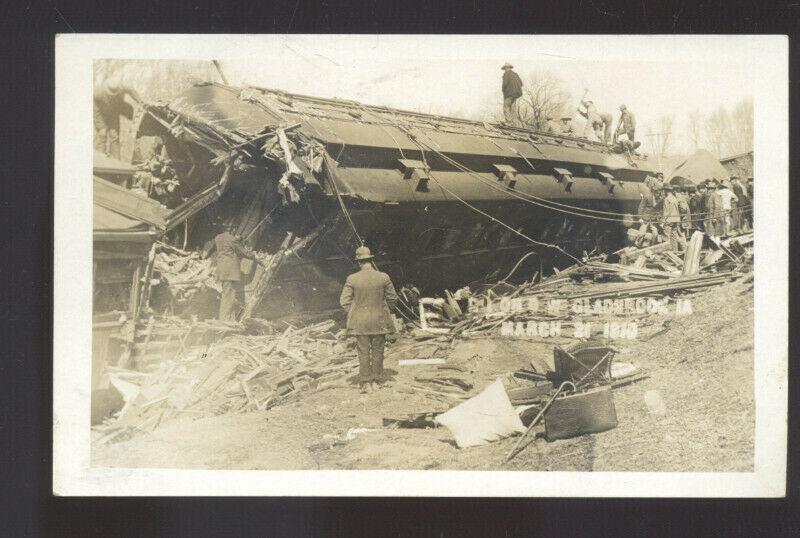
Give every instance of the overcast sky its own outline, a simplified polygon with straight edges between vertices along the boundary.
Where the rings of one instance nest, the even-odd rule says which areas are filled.
[[[425,112],[488,119],[490,111],[501,109],[500,66],[508,60],[523,78],[536,71],[549,70],[562,79],[576,106],[585,88],[601,112],[611,112],[617,122],[619,104],[624,103],[636,114],[640,139],[661,114],[675,114],[677,119],[672,135],[677,149],[688,151],[689,143],[684,133],[686,114],[697,107],[707,113],[722,104],[730,109],[754,92],[750,72],[752,44],[744,37],[718,36],[694,37],[536,36],[229,36],[227,54],[218,57],[231,84],[252,84],[323,97],[337,97]]]

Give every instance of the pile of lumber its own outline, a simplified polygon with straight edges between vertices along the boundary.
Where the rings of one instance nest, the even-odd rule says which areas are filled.
[[[201,259],[198,253],[188,253],[182,254],[173,249],[169,251],[163,249],[156,254],[154,269],[167,284],[176,303],[184,303],[192,298],[197,291],[205,287],[220,291],[220,286],[213,275],[214,269],[211,259]]]
[[[121,439],[135,431],[151,431],[173,418],[187,415],[199,418],[208,416],[268,409],[294,399],[303,391],[317,390],[336,383],[343,377],[353,373],[357,355],[338,340],[343,334],[332,332],[335,323],[330,320],[299,329],[288,328],[281,334],[254,336],[238,334],[204,346],[196,346],[182,350],[170,359],[161,362],[157,369],[149,373],[112,368],[109,372],[110,381],[123,395],[126,402],[122,410],[98,428],[102,433],[101,443]]]
[[[243,328],[238,324],[211,319],[205,320],[191,321],[175,316],[165,316],[159,317],[151,316],[150,318],[137,321],[132,347],[135,368],[139,371],[151,371],[157,369],[165,357],[175,356],[191,348],[198,346],[206,346],[221,339],[241,333]]]

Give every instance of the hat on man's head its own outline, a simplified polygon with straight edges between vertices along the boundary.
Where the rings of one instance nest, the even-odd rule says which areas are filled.
[[[739,179],[740,177],[740,176],[733,174],[735,175],[731,175],[730,178],[731,180],[735,179]]]
[[[627,108],[625,104],[621,104],[619,107],[620,110],[623,111],[627,109]]]
[[[686,186],[686,189],[691,192],[692,191],[696,191],[697,189],[697,188],[694,184],[690,184]]]
[[[571,120],[572,118],[572,116],[568,115],[562,115],[561,118],[563,120]]]
[[[664,177],[664,176],[663,172],[656,172],[655,176],[658,177]]]
[[[513,64],[512,66],[509,62],[507,62],[500,68],[503,69],[509,69],[513,68]]]
[[[356,249],[355,253],[355,257],[356,261],[360,261],[367,260],[374,258],[369,248],[365,246],[361,246]]]
[[[663,186],[663,190],[668,191],[672,191],[674,190],[672,185],[670,184],[666,184]]]

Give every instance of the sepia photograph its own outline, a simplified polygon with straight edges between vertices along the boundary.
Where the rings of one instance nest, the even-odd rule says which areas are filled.
[[[584,495],[579,477],[600,473],[663,473],[663,477],[723,473],[763,484],[758,472],[768,467],[774,480],[760,494],[782,494],[786,436],[785,269],[785,201],[773,195],[788,187],[786,90],[766,92],[764,70],[786,75],[785,44],[773,64],[759,63],[764,43],[743,38],[588,37],[528,36],[261,36],[260,42],[234,36],[223,47],[210,38],[185,35],[181,51],[159,56],[149,36],[74,36],[61,50],[80,44],[83,72],[59,59],[56,77],[82,87],[80,108],[64,113],[81,124],[80,135],[63,134],[57,121],[56,180],[58,185],[59,148],[80,137],[82,158],[68,176],[89,198],[76,206],[55,194],[64,219],[80,219],[91,262],[80,255],[82,290],[64,298],[85,305],[56,311],[56,332],[84,351],[56,357],[56,437],[85,452],[84,469],[110,480],[119,471],[130,480],[140,471],[345,471],[425,471],[430,482],[452,471],[508,471],[544,482],[567,473],[577,480],[561,495]],[[74,388],[61,393],[80,399],[79,421],[57,403],[61,381]],[[751,489],[710,489],[702,495],[736,496]],[[635,491],[659,493],[657,478]],[[756,337],[759,327],[776,337],[771,343]],[[758,299],[771,286],[779,302]],[[56,275],[60,264],[57,210]],[[762,354],[755,342],[777,351]]]

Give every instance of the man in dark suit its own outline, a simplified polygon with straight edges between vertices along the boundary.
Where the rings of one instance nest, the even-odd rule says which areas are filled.
[[[732,205],[731,222],[732,229],[740,232],[744,232],[747,223],[744,214],[745,209],[751,203],[747,195],[746,188],[737,174],[730,177],[731,188],[737,199]]]
[[[515,105],[517,100],[522,96],[523,83],[517,73],[513,71],[513,67],[509,62],[502,66],[503,73],[502,82],[502,89],[504,100],[503,108],[504,112],[505,122],[510,125],[518,127],[522,126],[519,117],[518,111]]]
[[[242,258],[252,259],[261,264],[252,251],[243,245],[238,237],[233,234],[235,226],[228,224],[223,232],[215,237],[213,247],[216,251],[216,275],[221,284],[222,290],[218,318],[222,321],[237,321],[237,317],[244,304],[244,289],[240,264]]]
[[[394,320],[390,312],[398,298],[394,287],[388,275],[375,269],[372,263],[373,257],[368,247],[363,246],[356,249],[356,259],[361,269],[347,278],[340,297],[340,304],[347,313],[347,334],[356,336],[359,359],[359,380],[361,391],[367,393],[372,392],[375,384],[379,384],[385,381],[383,368],[385,336],[395,332]]]

